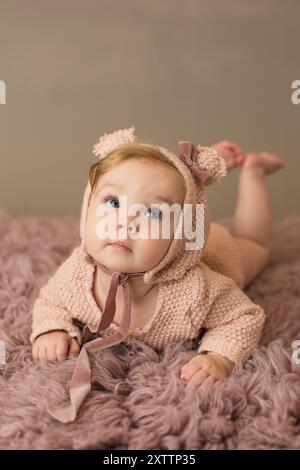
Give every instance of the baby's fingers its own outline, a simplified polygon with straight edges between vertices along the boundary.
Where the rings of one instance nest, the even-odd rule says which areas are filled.
[[[38,346],[38,359],[41,361],[47,361],[47,350],[45,346]]]
[[[50,361],[55,361],[57,360],[56,349],[56,344],[54,343],[49,343],[47,347],[47,360]]]
[[[195,373],[188,383],[186,387],[187,390],[196,390],[203,382],[209,375],[209,373],[207,369],[201,369],[196,373]]]
[[[197,355],[196,355],[188,362],[181,368],[181,373],[180,377],[182,380],[189,381],[195,373],[199,371],[202,367],[203,356]]]
[[[56,349],[56,353],[58,361],[60,362],[65,360],[67,356],[68,352],[68,339],[61,341],[57,344]]]
[[[76,339],[72,338],[69,350],[68,357],[68,358],[72,357],[76,357],[78,354],[80,350],[80,347]]]
[[[212,385],[216,386],[218,386],[224,381],[221,380],[217,380],[213,382],[215,383]]]

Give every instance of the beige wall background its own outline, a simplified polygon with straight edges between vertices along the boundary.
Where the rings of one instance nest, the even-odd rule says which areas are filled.
[[[267,178],[275,219],[300,212],[300,162],[300,106],[291,103],[291,83],[300,78],[300,2],[296,0],[188,0],[184,2],[175,0],[103,0],[61,1],[1,0],[0,5],[0,79],[6,82],[6,105],[0,105],[0,206],[14,215],[79,216],[81,203],[89,167],[94,161],[92,146],[103,133],[135,125],[138,137],[146,137],[176,152],[179,139],[207,145],[223,139],[235,140],[247,150],[269,150],[284,156],[287,169]],[[237,192],[238,170],[228,176],[220,186],[209,189],[211,208],[214,218],[233,214]]]

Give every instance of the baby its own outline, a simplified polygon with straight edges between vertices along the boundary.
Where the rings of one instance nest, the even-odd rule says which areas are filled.
[[[229,141],[222,141],[210,147],[197,146],[181,140],[177,156],[162,147],[138,140],[134,134],[135,127],[101,136],[93,151],[99,160],[91,167],[82,207],[80,228],[82,242],[63,263],[42,289],[34,304],[31,341],[34,360],[61,361],[78,355],[83,345],[89,345],[83,326],[89,324],[90,341],[92,333],[107,339],[117,332],[124,332],[118,339],[130,342],[130,337],[136,337],[155,348],[162,349],[167,343],[196,338],[203,327],[204,333],[196,355],[182,367],[180,377],[195,390],[207,379],[217,383],[227,377],[236,363],[245,360],[258,343],[265,318],[262,308],[251,301],[242,290],[258,275],[269,259],[272,224],[272,213],[265,181],[266,176],[283,167],[283,162],[278,156],[265,152],[244,154],[239,146]],[[219,224],[211,222],[204,187],[216,183],[229,171],[241,167],[238,197],[232,232]],[[196,249],[188,249],[186,243],[190,241],[185,234],[179,238],[175,236],[180,225],[173,212],[167,212],[174,203],[183,210],[190,205],[192,209],[192,228],[199,232],[203,229],[203,245]],[[202,225],[198,221],[195,209],[197,204],[204,207]],[[168,237],[164,236],[162,226],[170,214]],[[126,315],[130,324],[124,327]],[[108,320],[103,323],[104,312]],[[153,229],[159,236],[153,237]],[[116,274],[124,273],[117,279]]]

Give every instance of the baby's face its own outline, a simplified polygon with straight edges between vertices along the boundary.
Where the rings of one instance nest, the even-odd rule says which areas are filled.
[[[173,211],[168,211],[172,204],[178,204],[182,207],[185,195],[185,188],[182,178],[176,169],[159,162],[148,161],[142,158],[137,159],[133,158],[120,164],[100,177],[92,194],[87,214],[85,239],[87,252],[99,262],[113,271],[126,272],[141,272],[150,270],[159,263],[166,253],[176,230],[176,217]],[[129,249],[120,248],[111,244],[119,240],[123,241],[128,245]],[[128,228],[130,224],[134,225],[133,234]],[[162,229],[163,222],[167,230],[163,235]],[[151,235],[151,229],[155,236]],[[106,238],[102,239],[104,233]]]

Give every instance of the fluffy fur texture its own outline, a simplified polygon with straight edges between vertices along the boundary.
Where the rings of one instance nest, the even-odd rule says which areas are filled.
[[[121,345],[92,354],[93,387],[74,423],[63,424],[53,420],[45,411],[48,403],[59,403],[67,396],[65,385],[70,378],[74,365],[74,359],[60,363],[33,363],[29,338],[31,330],[31,308],[40,288],[80,241],[78,237],[78,220],[70,218],[56,219],[38,217],[14,218],[4,211],[0,211],[0,339],[6,343],[6,365],[0,367],[0,449],[7,449],[263,449],[300,449],[300,367],[291,364],[292,342],[300,337],[300,215],[289,216],[275,224],[272,242],[273,253],[269,264],[255,281],[245,291],[249,297],[265,309],[267,317],[260,345],[244,364],[238,364],[225,382],[213,389],[204,386],[197,392],[186,392],[177,374],[181,366],[194,355],[197,342],[192,341],[168,345],[161,354],[134,338],[129,346]],[[223,219],[223,224],[230,224],[230,220]]]

